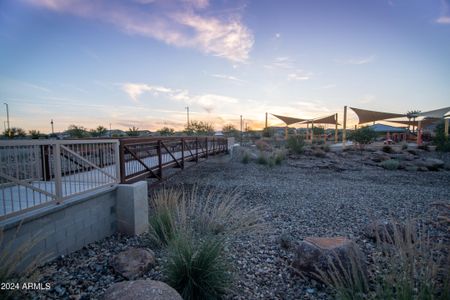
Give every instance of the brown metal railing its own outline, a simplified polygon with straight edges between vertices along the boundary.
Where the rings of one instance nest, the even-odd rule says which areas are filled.
[[[228,142],[227,138],[221,137],[152,137],[148,138],[121,138],[119,150],[120,158],[120,179],[121,183],[130,183],[149,178],[154,178],[159,181],[165,178],[165,169],[174,168],[184,169],[187,162],[199,162],[202,158],[207,159],[209,155],[213,155],[228,151]]]

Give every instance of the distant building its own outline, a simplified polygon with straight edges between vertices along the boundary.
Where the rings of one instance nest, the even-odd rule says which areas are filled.
[[[403,141],[406,140],[407,136],[407,128],[405,127],[398,127],[382,124],[377,123],[368,127],[372,129],[372,130],[376,132],[379,136],[386,136],[386,139],[390,139],[395,142]]]

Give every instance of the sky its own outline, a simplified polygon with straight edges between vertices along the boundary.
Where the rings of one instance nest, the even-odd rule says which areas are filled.
[[[341,123],[344,105],[373,110],[402,113],[412,110],[428,111],[450,105],[450,0],[281,0],[277,1],[259,0],[120,0],[1,0],[0,8],[0,119],[6,121],[6,102],[9,108],[11,126],[50,132],[50,120],[54,121],[55,131],[62,131],[72,124],[92,128],[100,125],[125,130],[133,126],[154,131],[165,126],[181,130],[186,124],[186,107],[190,107],[190,119],[211,122],[218,131],[225,124],[234,124],[238,129],[241,115],[248,126],[255,129],[264,127],[265,112],[300,118],[315,118],[338,113]],[[269,114],[269,125],[282,125],[280,121]],[[356,122],[356,115],[349,111],[349,123]]]

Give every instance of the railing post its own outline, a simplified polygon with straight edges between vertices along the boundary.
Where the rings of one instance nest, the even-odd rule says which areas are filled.
[[[41,148],[41,152],[42,166],[43,174],[42,174],[44,182],[45,181],[50,181],[51,179],[51,175],[49,161],[49,145],[42,145]]]
[[[162,179],[162,159],[161,144],[161,140],[158,140],[157,146],[158,162],[158,175],[160,178],[161,181]]]
[[[196,149],[196,162],[198,162],[198,153],[199,147],[198,138],[197,136],[195,141]]]
[[[209,152],[208,147],[208,137],[205,138],[206,146],[206,153],[205,156],[207,160],[208,157],[208,150]]]
[[[117,174],[120,176],[120,181],[122,184],[126,183],[126,176],[125,157],[125,146],[123,141],[121,140],[120,139],[119,152],[118,150],[119,156],[119,160],[117,161],[117,165],[119,165],[119,169]]]
[[[119,183],[125,183],[121,180],[123,175],[123,180],[125,180],[125,160],[122,154],[123,149],[122,148],[122,144],[120,141],[116,141],[114,145],[115,156],[116,176],[116,182]]]
[[[184,138],[181,138],[181,144],[182,148],[181,146],[182,156],[182,160],[181,164],[183,170],[184,168],[185,157],[184,153],[185,149],[185,145]]]
[[[55,191],[56,201],[59,205],[62,201],[63,196],[62,189],[62,183],[61,172],[62,174],[61,165],[61,154],[60,141],[56,141],[54,145],[54,150],[55,168],[54,172],[55,176]]]

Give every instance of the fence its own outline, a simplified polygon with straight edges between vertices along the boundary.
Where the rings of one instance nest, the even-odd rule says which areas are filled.
[[[115,140],[71,140],[67,141],[49,140],[22,140],[17,141],[0,141],[0,219],[25,211],[53,203],[58,203],[72,196],[115,184],[119,182],[119,142]]]
[[[210,155],[228,151],[228,139],[221,137],[173,137],[159,138],[128,138],[120,140],[120,159],[121,183],[132,183],[147,178],[154,178],[159,181],[163,179],[164,175],[164,169],[173,168],[184,168],[187,162],[197,162],[202,158],[206,158]]]

